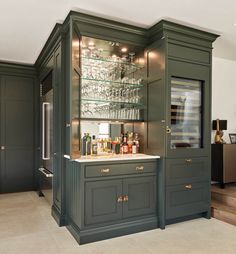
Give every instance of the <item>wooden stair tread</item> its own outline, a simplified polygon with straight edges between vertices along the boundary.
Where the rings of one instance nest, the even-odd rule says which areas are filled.
[[[234,183],[230,184],[227,184],[225,188],[223,189],[219,187],[220,186],[214,184],[214,185],[211,186],[211,192],[220,194],[225,195],[236,198],[236,184]]]
[[[216,201],[212,200],[211,205],[212,208],[214,209],[223,211],[231,213],[236,215],[236,208],[231,207]]]

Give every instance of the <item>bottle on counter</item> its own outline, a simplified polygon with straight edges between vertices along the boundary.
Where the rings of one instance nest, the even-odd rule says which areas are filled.
[[[122,148],[123,146],[123,154],[128,154],[128,147],[127,138],[127,134],[124,134]]]
[[[91,137],[88,132],[86,135],[86,154],[84,155],[91,155]]]
[[[137,147],[135,142],[133,142],[132,147],[132,154],[136,154],[137,152]]]
[[[136,153],[139,153],[140,151],[140,143],[138,133],[135,133],[134,140],[134,141],[136,145]]]
[[[98,144],[96,138],[96,137],[94,134],[92,137],[91,152],[92,155],[97,155],[98,153]]]
[[[84,135],[81,141],[81,153],[82,155],[86,155],[86,141],[87,137],[85,132]]]
[[[133,133],[132,132],[128,133],[127,131],[128,141],[127,140],[128,148],[128,153],[132,153],[133,138]]]

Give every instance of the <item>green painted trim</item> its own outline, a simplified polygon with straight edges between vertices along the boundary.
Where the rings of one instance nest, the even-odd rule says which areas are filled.
[[[71,11],[68,15],[63,25],[68,26],[70,20],[77,25],[80,32],[82,36],[86,36],[93,37],[101,39],[110,40],[116,40],[120,42],[129,43],[140,46],[144,47],[147,43],[147,36],[146,29],[139,27],[103,18],[82,13]]]
[[[89,24],[96,26],[100,26],[106,28],[108,28],[116,30],[124,31],[124,32],[136,34],[142,36],[146,36],[146,31],[148,31],[144,28],[139,27],[131,25],[124,23],[111,20],[99,17],[86,14],[73,11],[70,11],[69,16],[70,14],[73,20],[73,21],[77,21]]]
[[[173,32],[187,36],[193,37],[199,40],[199,39],[207,41],[211,43],[213,43],[219,35],[211,33],[197,29],[187,26],[178,24],[176,23],[165,20],[162,20],[150,28],[148,30],[149,40],[151,37],[155,37],[159,35],[163,30],[163,34],[165,32]]]
[[[97,241],[108,239],[120,236],[136,233],[154,229],[157,229],[159,224],[157,217],[151,217],[144,219],[140,220],[140,219],[133,221],[120,223],[107,226],[100,227],[82,230],[81,230],[73,223],[69,220],[68,222],[67,228],[79,244],[84,244]]]
[[[32,77],[36,78],[36,70],[34,66],[35,65],[26,64],[22,64],[10,62],[4,61],[0,61],[0,74],[5,75],[23,76]]]
[[[52,216],[55,220],[58,225],[58,226],[62,227],[60,226],[65,226],[66,224],[65,220],[65,216],[61,215],[61,214],[58,209],[57,209],[55,205],[53,205],[51,210],[51,214]]]
[[[58,40],[61,34],[61,29],[62,25],[58,23],[57,22],[53,29],[43,48],[40,53],[37,59],[34,64],[37,70],[38,70],[42,67],[43,63],[52,50],[53,47],[54,49],[56,43]]]

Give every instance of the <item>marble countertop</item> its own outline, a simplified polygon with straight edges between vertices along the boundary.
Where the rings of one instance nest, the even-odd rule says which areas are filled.
[[[75,161],[80,162],[93,162],[110,161],[114,161],[133,160],[137,160],[154,159],[158,159],[161,157],[159,156],[154,155],[138,154],[125,154],[123,155],[110,155],[92,156],[83,156],[80,158],[75,160]]]

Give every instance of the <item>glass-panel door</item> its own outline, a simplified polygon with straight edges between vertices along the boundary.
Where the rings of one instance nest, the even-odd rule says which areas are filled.
[[[203,148],[202,125],[202,88],[203,86],[202,81],[196,80],[187,79],[178,77],[171,77],[171,130],[170,147],[171,149],[196,148]]]

